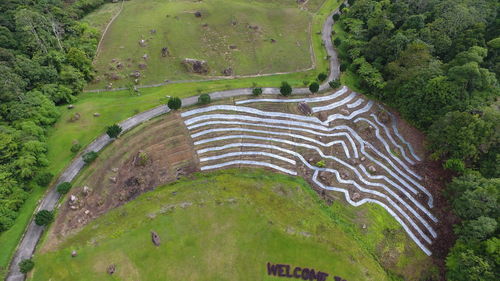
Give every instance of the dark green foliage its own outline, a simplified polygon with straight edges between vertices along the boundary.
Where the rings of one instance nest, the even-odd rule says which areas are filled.
[[[342,42],[340,38],[335,38],[333,42],[336,47],[339,47],[340,46]]]
[[[323,73],[319,73],[317,77],[317,80],[321,82],[323,82],[328,76],[328,75],[322,72]]]
[[[47,1],[28,1],[10,0],[0,2],[0,86],[0,178],[0,232],[8,229],[17,216],[17,212],[28,195],[30,180],[41,186],[47,186],[51,179],[50,175],[42,172],[42,168],[48,165],[47,152],[47,131],[58,119],[60,114],[55,105],[72,102],[81,91],[87,82],[93,78],[92,62],[99,36],[98,31],[78,21],[85,13],[94,9],[103,4],[105,0]]]
[[[280,93],[284,96],[288,96],[292,94],[292,87],[286,82],[282,82],[280,89]]]
[[[39,186],[44,187],[48,186],[52,180],[54,175],[52,173],[48,172],[41,172],[43,173],[39,173],[35,178],[35,181]]]
[[[453,158],[449,158],[451,159],[446,160],[444,164],[443,165],[444,168],[452,171],[456,173],[461,174],[465,171],[465,165],[463,161],[459,159]]]
[[[211,98],[210,95],[205,93],[206,94],[201,94],[198,98],[198,104],[203,105],[209,104],[211,102]]]
[[[346,70],[347,70],[348,65],[345,63],[341,63],[339,67],[340,71],[343,72]]]
[[[71,189],[72,185],[70,182],[64,182],[60,184],[59,184],[56,189],[58,193],[63,194],[61,195],[65,194]]]
[[[329,82],[329,86],[333,89],[339,88],[341,85],[340,80],[338,79],[334,79],[336,80],[333,80]]]
[[[254,88],[252,91],[252,93],[254,96],[258,96],[262,94],[262,88]]]
[[[319,90],[320,85],[316,82],[314,82],[309,85],[309,89],[311,92],[312,93],[317,93]]]
[[[29,272],[33,269],[35,264],[34,263],[31,259],[23,259],[19,264],[19,268],[20,272],[25,274]]]
[[[167,104],[170,109],[173,110],[177,110],[181,108],[182,104],[182,100],[180,98],[176,97],[173,97],[169,99]]]
[[[49,224],[53,221],[54,217],[54,213],[47,210],[40,210],[35,216],[35,223],[40,226],[45,226]]]
[[[80,143],[75,143],[71,146],[70,150],[71,152],[76,153],[79,151],[80,151],[80,150],[82,146]]]
[[[332,16],[332,17],[334,21],[335,22],[339,20],[340,18],[340,14],[337,13]]]
[[[122,131],[122,129],[119,125],[115,124],[108,126],[106,131],[107,135],[111,138],[117,138]]]
[[[98,153],[93,151],[89,151],[91,152],[85,153],[82,157],[82,158],[85,163],[85,164],[89,164],[93,162],[98,156]]]

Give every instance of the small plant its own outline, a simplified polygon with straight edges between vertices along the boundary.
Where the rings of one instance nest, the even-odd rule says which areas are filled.
[[[288,96],[291,95],[292,91],[292,87],[287,83],[289,82],[284,82],[286,81],[282,82],[280,89],[280,93],[284,96]]]
[[[310,82],[308,80],[304,80],[303,83],[304,87],[305,86],[309,85]]]
[[[44,187],[48,186],[52,180],[53,176],[53,174],[49,172],[44,172],[39,174],[35,177],[35,181],[39,186]]]
[[[137,156],[137,161],[138,161],[136,165],[141,166],[145,166],[147,163],[149,159],[149,155],[145,152],[144,151],[140,151]]]
[[[203,105],[209,104],[211,102],[211,98],[209,94],[203,93],[205,94],[201,94],[198,98],[198,104]]]
[[[97,158],[98,154],[95,152],[93,151],[89,151],[91,152],[86,153],[82,156],[83,160],[87,165],[91,163]]]
[[[181,108],[182,104],[182,100],[180,98],[176,97],[171,97],[168,101],[167,106],[172,110],[177,110]]]
[[[107,135],[111,138],[117,138],[122,131],[122,129],[119,125],[115,124],[109,126],[106,131]]]
[[[68,193],[72,186],[70,182],[64,182],[60,184],[59,184],[56,189],[58,193],[63,194],[61,195]]]
[[[328,78],[327,74],[326,74],[322,72],[323,73],[319,73],[317,77],[318,81],[322,82],[322,81],[326,80],[327,76]]]
[[[340,81],[338,79],[334,79],[336,80],[333,80],[329,82],[329,86],[333,89],[339,88],[341,85]]]
[[[34,263],[31,259],[23,259],[19,264],[18,263],[19,267],[20,272],[25,274],[32,270],[33,269],[35,264]]]
[[[465,166],[464,162],[460,159],[454,158],[450,158],[452,159],[448,159],[443,165],[444,168],[450,170],[459,174],[463,174],[465,171]]]
[[[309,85],[309,89],[313,94],[318,92],[319,90],[320,85],[316,82],[314,82]]]
[[[341,63],[339,69],[340,67],[340,71],[343,72],[346,70],[347,70],[348,65],[345,63]]]
[[[336,47],[339,47],[340,46],[342,42],[340,38],[335,38],[333,42]]]
[[[51,212],[47,210],[40,210],[35,216],[35,223],[40,226],[45,226],[49,224],[53,221],[54,217],[54,214]]]
[[[324,160],[321,160],[317,162],[316,165],[317,167],[324,168],[325,166],[326,165]]]
[[[262,94],[263,90],[262,92],[262,88],[255,88],[252,90],[252,94],[255,96],[258,96]]]
[[[340,14],[337,13],[332,16],[332,17],[334,21],[338,21],[340,18]]]
[[[80,143],[77,142],[75,143],[71,146],[70,151],[73,153],[77,153],[79,150],[80,152],[80,150],[82,146]]]

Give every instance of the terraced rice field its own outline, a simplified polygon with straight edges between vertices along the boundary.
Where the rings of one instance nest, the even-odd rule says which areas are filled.
[[[368,202],[380,205],[400,224],[415,243],[428,255],[432,254],[430,248],[437,234],[434,228],[438,220],[431,211],[433,207],[433,197],[426,187],[425,181],[414,167],[421,160],[411,146],[398,131],[395,117],[381,106],[344,87],[339,90],[326,96],[291,99],[262,98],[235,101],[235,105],[213,105],[187,111],[181,114],[192,138],[202,171],[233,167],[264,167],[282,173],[292,175],[300,175],[319,188],[344,193],[346,201],[357,207]],[[297,108],[299,104],[308,109],[311,114],[305,114]]]

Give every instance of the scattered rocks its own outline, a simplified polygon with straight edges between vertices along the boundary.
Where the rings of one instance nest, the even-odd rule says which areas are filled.
[[[84,211],[84,213],[85,215],[89,215],[90,213],[90,209],[89,211],[88,209]]]
[[[74,249],[71,253],[71,257],[76,257],[77,255],[77,253]]]
[[[118,172],[119,169],[115,167],[115,168],[110,169],[113,170],[111,171],[115,173]]]
[[[148,54],[145,54],[141,57],[145,60],[147,60],[149,58]]]
[[[75,105],[71,104],[67,106],[68,109],[72,109],[75,107],[73,106]]]
[[[143,63],[142,63],[137,66],[141,69],[143,69],[147,68],[147,64]]]
[[[83,189],[83,194],[86,196],[90,194],[91,190],[88,186],[84,186]]]
[[[111,264],[109,267],[108,265],[107,272],[110,276],[111,275],[114,273],[115,273],[116,269],[116,265],[115,264]]]
[[[161,243],[159,235],[157,233],[153,231],[151,231],[151,235],[153,244],[156,246],[160,246],[160,242]]]
[[[156,34],[156,29],[151,29],[150,32],[150,34]]]
[[[361,196],[359,193],[355,192],[354,192],[352,196],[352,200],[356,201],[356,200],[360,198]]]
[[[110,83],[105,87],[109,90],[110,89],[112,89],[112,85],[114,84]]]
[[[195,17],[199,17],[198,18],[202,17],[202,15],[200,11],[197,11],[194,13]]]
[[[71,195],[70,198],[70,204],[73,204],[77,202],[78,200],[78,199],[75,195]]]
[[[229,48],[233,50],[238,48],[237,47],[236,45],[235,45],[230,45]]]
[[[387,124],[390,120],[390,116],[388,112],[386,111],[380,111],[378,114],[378,118],[382,123]]]
[[[361,162],[364,162],[366,159],[366,157],[362,156],[360,159]]]
[[[142,39],[139,41],[139,45],[142,47],[146,47],[147,45],[146,40]]]
[[[272,43],[276,43],[276,40],[274,39],[270,39],[271,44]]]
[[[69,121],[71,122],[75,122],[79,120],[81,116],[78,112],[76,113],[75,113],[71,116]]]
[[[363,224],[362,227],[362,229],[366,229],[367,228],[366,224]]]
[[[140,78],[141,74],[140,72],[136,70],[136,71],[133,72],[128,75],[131,77],[136,78]]]
[[[161,51],[162,57],[166,57],[166,56],[170,55],[169,52],[169,51],[168,47],[163,47]]]
[[[99,117],[100,115],[101,114],[96,112],[94,113],[93,114],[94,117]]]
[[[209,70],[209,68],[207,62],[203,60],[192,59],[190,58],[186,58],[184,59],[183,59],[182,63],[186,68],[188,72],[199,74],[207,74]]]
[[[377,170],[376,169],[374,166],[369,166],[368,169],[369,172],[372,173],[376,173]]]
[[[201,26],[205,28],[209,26],[208,23],[205,23]]]
[[[109,177],[109,179],[112,183],[116,183],[117,182],[117,178],[115,177]]]
[[[233,73],[233,69],[230,67],[227,68],[222,71],[222,74],[225,76],[231,76]]]
[[[341,109],[340,112],[340,113],[344,115],[348,115],[351,113],[349,111],[345,109]]]
[[[259,26],[255,25],[248,25],[248,29],[249,28],[256,31],[259,30]]]

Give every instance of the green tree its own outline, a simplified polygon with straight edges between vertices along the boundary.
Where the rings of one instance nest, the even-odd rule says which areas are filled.
[[[48,186],[52,180],[54,175],[52,173],[48,172],[41,172],[43,173],[39,173],[35,178],[35,181],[39,186],[44,187]]]
[[[122,128],[118,125],[116,124],[112,124],[114,125],[109,126],[106,131],[107,135],[111,138],[117,138],[120,134],[122,132]]]
[[[292,94],[292,87],[286,82],[282,82],[280,89],[280,93],[284,96],[288,96]]]
[[[210,95],[205,93],[206,94],[201,94],[198,98],[198,104],[203,105],[209,104],[211,102],[211,98]]]
[[[459,159],[453,158],[446,160],[445,163],[443,165],[444,168],[455,172],[459,174],[462,174],[465,170],[465,165],[463,161]]]
[[[54,217],[54,216],[53,212],[46,210],[40,210],[35,216],[35,223],[40,226],[45,226],[49,224],[53,221]]]
[[[181,108],[182,104],[182,100],[180,98],[176,97],[171,97],[168,101],[167,106],[172,110],[177,110]]]
[[[72,185],[70,182],[64,182],[60,184],[59,184],[56,189],[58,193],[63,194],[67,194],[70,189],[71,189]]]
[[[319,90],[320,85],[316,82],[314,82],[310,84],[309,87],[310,92],[313,93],[313,94],[318,92]]]
[[[489,262],[480,256],[479,256],[472,250],[468,249],[462,251],[456,250],[451,253],[446,260],[446,265],[448,270],[446,275],[448,280],[459,281],[491,281],[496,280],[493,267]]]
[[[98,157],[98,153],[94,152],[95,151],[91,151],[89,152],[84,154],[82,157],[83,160],[87,165],[93,162]]]
[[[333,89],[339,88],[341,85],[340,81],[338,79],[334,79],[336,80],[333,80],[329,82],[329,86]]]
[[[322,82],[328,78],[328,75],[322,72],[323,73],[319,73],[317,77],[317,80],[321,82]]]
[[[80,150],[82,146],[79,142],[74,142],[76,143],[73,143],[70,149],[71,152],[76,153],[79,151],[80,151]]]
[[[20,272],[25,274],[29,272],[33,269],[35,264],[34,263],[31,259],[23,259],[19,264],[19,268]]]
[[[455,228],[455,231],[462,239],[478,241],[483,240],[489,237],[494,234],[497,228],[497,220],[489,217],[481,216],[476,219],[464,222],[461,226]]]
[[[252,90],[252,94],[255,96],[258,96],[262,94],[263,90],[262,92],[262,88],[255,88]]]

